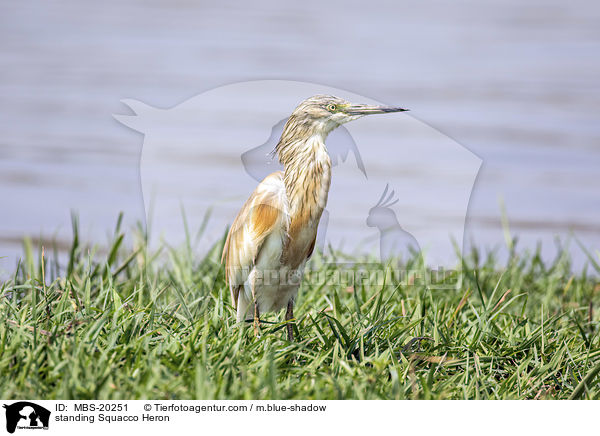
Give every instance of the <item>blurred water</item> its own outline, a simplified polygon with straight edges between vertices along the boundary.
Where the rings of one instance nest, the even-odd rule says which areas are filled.
[[[483,163],[469,207],[467,237],[482,246],[502,245],[504,240],[499,218],[499,198],[504,198],[513,233],[529,248],[542,240],[547,257],[553,256],[553,237],[574,235],[590,248],[600,247],[600,206],[597,183],[600,160],[600,56],[600,4],[589,1],[476,1],[370,2],[368,8],[358,2],[322,2],[203,5],[185,1],[118,2],[110,0],[102,3],[62,1],[1,2],[0,7],[0,194],[3,201],[0,236],[0,270],[11,270],[21,235],[69,240],[71,208],[79,212],[84,236],[103,242],[119,211],[124,211],[128,224],[144,218],[139,169],[142,136],[117,123],[110,114],[128,112],[119,100],[130,97],[161,107],[172,107],[199,93],[224,84],[257,79],[283,79],[324,84],[410,108],[413,115],[481,156]],[[211,170],[247,184],[238,155],[227,161],[211,162]],[[268,106],[272,97],[266,94],[259,105]],[[577,249],[573,251],[580,264],[584,258]]]
[[[337,95],[348,101],[374,103],[366,96],[356,95],[340,89],[304,82],[263,80],[238,83],[217,88],[167,110],[157,109],[133,100],[123,100],[136,114],[115,117],[120,121],[145,135],[141,159],[141,180],[147,214],[151,217],[150,242],[162,239],[176,245],[184,242],[185,232],[179,210],[185,209],[190,229],[200,228],[206,211],[211,209],[211,216],[196,252],[201,255],[222,238],[223,233],[258,183],[280,167],[270,154],[281,135],[282,122],[294,107],[308,95],[317,94]],[[400,227],[416,238],[427,254],[426,261],[437,266],[455,266],[456,257],[451,238],[462,241],[469,198],[481,163],[479,158],[451,139],[405,113],[363,117],[333,131],[325,143],[333,159],[332,178],[326,212],[319,227],[318,249],[330,247],[352,255],[368,252],[380,254],[380,230],[395,227],[397,231],[385,235],[400,234]],[[367,218],[387,185],[395,203],[389,208],[390,219]],[[268,94],[268,106],[256,106]]]

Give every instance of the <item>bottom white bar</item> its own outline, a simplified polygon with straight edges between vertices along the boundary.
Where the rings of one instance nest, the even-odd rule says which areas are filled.
[[[72,401],[0,400],[4,408],[0,418],[0,434],[12,433],[19,435],[37,434],[34,430],[45,430],[44,435],[89,435],[124,434],[137,431],[147,434],[192,434],[285,435],[316,436],[330,431],[345,435],[363,435],[378,431],[393,432],[399,434],[471,434],[511,432],[539,434],[546,432],[553,434],[582,432],[590,428],[596,419],[597,403],[590,401],[560,401],[551,402],[519,401],[296,401],[175,401],[153,400],[127,401]]]

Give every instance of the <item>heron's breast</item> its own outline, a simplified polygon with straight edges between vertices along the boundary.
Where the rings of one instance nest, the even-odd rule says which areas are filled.
[[[312,216],[308,214],[304,216],[293,217],[290,221],[290,227],[288,233],[288,238],[284,248],[284,252],[282,258],[282,263],[293,269],[298,268],[306,259],[313,248],[321,213],[316,216]]]

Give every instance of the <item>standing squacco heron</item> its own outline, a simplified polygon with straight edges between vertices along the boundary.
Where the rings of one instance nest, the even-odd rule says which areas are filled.
[[[275,151],[285,170],[275,172],[267,176],[252,193],[233,222],[226,239],[221,262],[225,262],[226,276],[230,289],[234,307],[237,311],[237,321],[241,322],[253,316],[255,336],[259,333],[260,313],[287,308],[286,314],[288,339],[293,341],[293,307],[307,259],[311,256],[315,245],[318,224],[327,202],[331,178],[331,163],[325,143],[328,134],[338,126],[366,115],[406,111],[402,108],[359,104],[352,104],[340,98],[326,95],[316,95],[301,102],[288,119]]]

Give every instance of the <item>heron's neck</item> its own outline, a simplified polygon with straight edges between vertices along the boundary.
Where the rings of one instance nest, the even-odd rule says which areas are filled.
[[[300,215],[318,219],[326,205],[331,177],[331,162],[325,146],[325,135],[317,133],[305,139],[294,141],[279,150],[279,157],[284,166],[284,181],[289,204],[289,211],[291,216]]]

